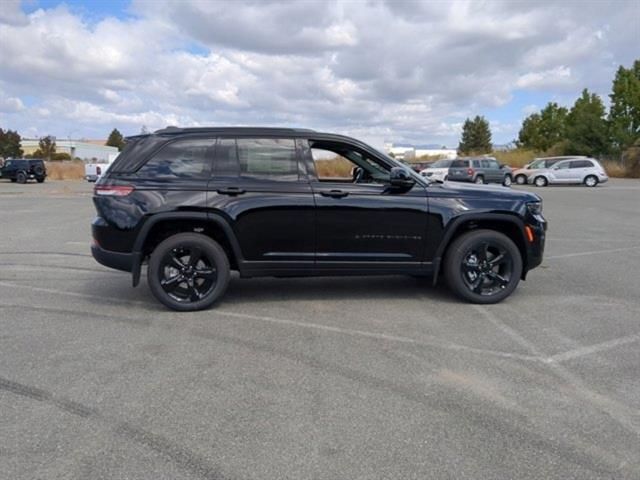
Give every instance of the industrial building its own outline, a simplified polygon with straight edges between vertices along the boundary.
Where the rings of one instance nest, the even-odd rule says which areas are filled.
[[[66,140],[56,139],[56,153],[68,153],[73,158],[79,158],[86,161],[93,161],[109,163],[118,155],[118,148],[104,145],[104,141],[88,140]],[[21,143],[21,147],[25,155],[32,154],[39,148],[39,139],[22,139]]]

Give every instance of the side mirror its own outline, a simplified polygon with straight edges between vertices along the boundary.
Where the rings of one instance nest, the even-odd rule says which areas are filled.
[[[409,173],[404,168],[400,167],[393,167],[390,172],[390,183],[392,187],[404,188],[408,188],[412,187],[415,183],[415,181]]]

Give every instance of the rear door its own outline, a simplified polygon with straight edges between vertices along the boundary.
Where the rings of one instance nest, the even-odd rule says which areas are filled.
[[[217,143],[212,176],[209,186],[208,207],[211,214],[220,214],[227,218],[232,226],[246,264],[245,270],[258,269],[286,268],[286,262],[292,262],[291,268],[304,267],[305,260],[312,267],[314,252],[314,202],[312,192],[304,170],[301,166],[295,140],[291,138],[259,137],[238,137],[220,137]]]
[[[490,179],[489,181],[496,183],[502,183],[504,175],[504,171],[500,167],[500,165],[497,160],[491,159],[482,160],[487,162],[487,174]]]
[[[571,183],[572,179],[572,174],[569,161],[564,161],[556,164],[552,167],[551,172],[553,177],[553,181],[557,183]]]

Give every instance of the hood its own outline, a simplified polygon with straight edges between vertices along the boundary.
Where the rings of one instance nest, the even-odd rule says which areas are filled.
[[[460,182],[446,182],[442,184],[432,183],[427,188],[431,191],[437,189],[442,195],[451,196],[499,199],[504,199],[510,201],[516,201],[518,200],[527,202],[532,201],[540,201],[540,197],[534,193],[518,190],[503,186],[490,184],[478,185],[472,183]]]

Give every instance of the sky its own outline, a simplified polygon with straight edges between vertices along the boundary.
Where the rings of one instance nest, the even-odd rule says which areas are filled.
[[[351,135],[379,147],[384,143],[457,146],[463,121],[468,117],[483,115],[491,122],[494,144],[504,144],[516,139],[523,118],[551,101],[570,106],[584,87],[596,92],[607,102],[616,68],[640,58],[640,0],[491,1],[313,0],[287,1],[270,0],[228,1],[204,0],[0,0],[0,128],[18,130],[23,137],[55,136],[59,138],[106,138],[114,127],[126,135],[139,134],[143,126],[152,131],[169,125],[182,126],[260,125],[309,128]]]

